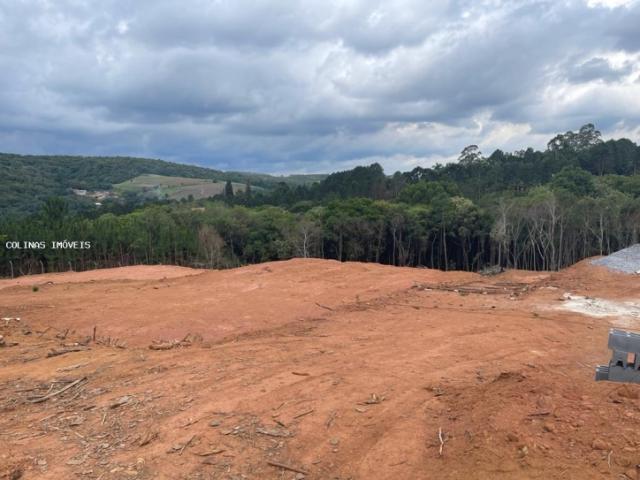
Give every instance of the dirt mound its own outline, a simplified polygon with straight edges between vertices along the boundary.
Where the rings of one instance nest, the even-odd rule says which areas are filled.
[[[32,286],[37,285],[94,282],[98,281],[147,280],[169,279],[201,273],[203,271],[184,267],[160,265],[161,266],[138,266],[93,270],[82,272],[71,272],[21,276],[15,279],[0,279],[0,290],[6,288],[21,286]]]
[[[417,282],[436,282],[446,279],[463,281],[477,278],[474,274],[457,272],[447,275],[440,271],[397,268],[375,264],[346,263],[308,259],[300,259],[221,271],[202,271],[167,267],[137,267],[64,274],[53,284],[42,284],[42,280],[16,279],[29,286],[36,280],[40,286],[38,293],[29,288],[13,289],[3,294],[15,304],[31,303],[46,305],[30,317],[36,321],[51,322],[53,311],[56,325],[92,335],[94,325],[101,335],[125,340],[130,344],[146,344],[155,339],[180,339],[190,333],[200,333],[206,340],[215,341],[288,323],[295,320],[313,318],[330,309],[378,297],[387,293],[408,288]],[[21,316],[19,311],[8,310],[8,316]],[[80,307],[83,311],[82,317],[75,314]],[[128,282],[113,282],[119,278]]]
[[[47,285],[34,292],[24,284],[4,289],[0,298],[0,332],[6,343],[0,350],[0,478],[150,479],[155,478],[285,479],[512,478],[631,478],[639,457],[640,399],[633,386],[594,382],[594,365],[608,361],[607,340],[609,321],[547,307],[563,302],[563,291],[608,298],[610,291],[640,293],[640,278],[610,274],[590,266],[557,273],[508,272],[490,278],[471,274],[316,260],[295,260],[165,279],[154,277],[81,281]],[[606,284],[591,275],[608,275]]]

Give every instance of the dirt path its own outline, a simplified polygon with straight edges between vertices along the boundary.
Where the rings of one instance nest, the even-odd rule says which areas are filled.
[[[0,477],[115,479],[133,478],[308,479],[619,478],[639,463],[640,387],[593,382],[595,365],[609,360],[606,345],[609,321],[561,310],[562,293],[631,300],[640,296],[640,280],[581,265],[558,274],[511,272],[495,277],[315,260],[295,260],[172,279],[115,280],[48,285],[35,292],[21,285],[0,292],[0,315],[22,320],[0,321],[0,334],[19,345],[0,348]],[[166,351],[146,348],[155,340],[182,340],[189,333],[188,340]],[[63,348],[82,350],[51,357],[46,353]],[[31,402],[70,385],[69,389],[41,402]],[[94,324],[98,331],[96,343],[91,338]]]

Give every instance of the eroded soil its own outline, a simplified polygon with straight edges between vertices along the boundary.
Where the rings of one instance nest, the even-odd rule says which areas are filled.
[[[640,278],[612,273],[584,263],[556,274],[511,271],[495,276],[315,260],[294,260],[223,271],[199,271],[169,267],[140,267],[0,281],[0,332],[6,345],[0,348],[0,478],[167,479],[294,479],[625,478],[635,478],[635,465],[640,463],[640,386],[593,382],[595,364],[608,362],[607,335],[615,317],[598,318],[560,309],[564,293],[620,301],[640,299]],[[640,319],[625,318],[629,329],[640,330]]]

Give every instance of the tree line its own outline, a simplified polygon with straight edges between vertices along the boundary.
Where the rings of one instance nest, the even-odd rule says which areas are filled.
[[[638,242],[640,225],[640,148],[627,139],[603,142],[592,124],[552,138],[544,152],[529,149],[511,153],[497,151],[485,158],[476,146],[465,147],[456,163],[386,176],[378,164],[333,174],[310,186],[279,183],[273,190],[235,194],[227,188],[221,197],[198,201],[162,202],[140,206],[131,211],[114,210],[95,217],[71,212],[63,199],[50,198],[39,213],[25,218],[0,218],[0,233],[8,240],[78,240],[91,242],[91,250],[24,250],[0,249],[0,276],[52,271],[160,263],[211,268],[225,268],[253,263],[297,257],[311,257],[384,263],[393,265],[478,271],[487,266],[553,271],[592,255],[605,254]]]

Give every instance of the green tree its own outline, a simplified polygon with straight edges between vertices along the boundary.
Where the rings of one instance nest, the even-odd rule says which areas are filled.
[[[234,191],[233,186],[231,181],[227,180],[224,190],[224,196],[227,198],[233,198],[234,196]]]
[[[596,192],[596,186],[592,175],[588,172],[578,167],[564,167],[562,170],[554,175],[550,183],[551,189],[563,189],[571,193],[576,196],[582,197],[587,196],[594,196]]]

